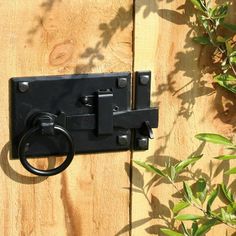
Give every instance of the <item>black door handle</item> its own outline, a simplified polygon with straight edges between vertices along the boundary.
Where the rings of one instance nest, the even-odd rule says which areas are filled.
[[[43,176],[52,176],[57,174],[63,171],[69,166],[73,159],[74,155],[74,145],[72,137],[66,129],[58,125],[55,125],[55,117],[53,114],[47,113],[41,113],[34,117],[32,124],[32,127],[24,134],[20,140],[18,150],[18,154],[21,162],[24,167],[30,172],[36,175]],[[56,133],[58,133],[62,135],[66,138],[68,145],[68,151],[67,156],[64,162],[59,166],[53,169],[45,170],[41,170],[34,167],[29,163],[26,157],[26,152],[28,151],[27,144],[32,137],[36,135],[41,134],[45,136],[48,135],[56,137]]]

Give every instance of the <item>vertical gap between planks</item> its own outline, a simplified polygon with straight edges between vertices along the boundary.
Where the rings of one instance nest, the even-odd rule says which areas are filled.
[[[132,108],[134,108],[135,102],[135,70],[134,72],[135,66],[135,21],[136,9],[135,0],[133,0],[132,5],[133,9],[132,14],[133,14],[132,19],[133,17],[132,25],[133,23],[132,40],[132,97],[131,104]],[[129,211],[129,224],[130,226],[129,235],[132,236],[132,193],[133,175],[133,151],[131,148],[130,159],[130,192]],[[133,142],[131,145],[133,146]],[[133,138],[132,139],[133,141]]]

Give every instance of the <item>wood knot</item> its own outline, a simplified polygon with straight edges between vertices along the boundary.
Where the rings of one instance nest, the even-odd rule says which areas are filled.
[[[58,66],[63,65],[68,62],[68,61],[72,59],[73,54],[74,50],[74,44],[72,40],[69,40],[62,43],[55,45],[52,51],[49,56],[49,64],[52,66]]]

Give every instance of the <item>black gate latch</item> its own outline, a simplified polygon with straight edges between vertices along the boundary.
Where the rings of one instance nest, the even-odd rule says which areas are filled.
[[[89,74],[58,76],[15,78],[11,79],[11,95],[12,151],[13,158],[20,158],[21,162],[25,168],[33,174],[45,176],[54,175],[62,171],[68,167],[72,160],[75,153],[84,153],[114,151],[134,149],[135,150],[148,150],[148,140],[153,138],[152,128],[158,127],[158,108],[150,108],[150,94],[151,72],[146,71],[144,72],[136,72],[134,84],[135,90],[131,91],[131,73]],[[67,157],[60,167],[48,170],[39,170],[29,164],[26,157],[33,156],[66,155]],[[131,95],[134,101],[131,104]]]

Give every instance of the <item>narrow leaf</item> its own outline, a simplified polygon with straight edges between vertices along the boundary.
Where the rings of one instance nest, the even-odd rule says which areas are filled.
[[[184,235],[180,233],[169,229],[163,228],[159,229],[161,230],[161,232],[168,236],[182,236]]]
[[[233,48],[231,43],[230,40],[227,40],[225,43],[225,44],[227,51],[227,56],[231,56],[229,55],[233,52]]]
[[[191,236],[191,235],[188,231],[184,223],[182,222],[181,221],[182,230],[184,234],[184,236]]]
[[[236,202],[234,202],[232,203],[227,206],[227,213],[231,214],[235,214],[236,217]]]
[[[225,172],[225,174],[229,175],[234,174],[236,174],[236,167],[232,168]]]
[[[190,203],[183,201],[181,201],[175,205],[172,210],[174,214],[175,214],[186,208],[190,205]]]
[[[206,180],[202,178],[201,178],[197,181],[196,186],[196,196],[201,202],[202,204],[205,201],[207,192],[207,187]]]
[[[177,220],[183,221],[194,220],[194,221],[202,218],[202,216],[198,215],[188,214],[184,214],[182,215],[178,215],[174,218]]]
[[[221,208],[221,216],[224,222],[228,222],[229,223],[234,224],[234,222],[236,218],[236,216],[233,214],[231,214],[225,211],[224,208]]]
[[[236,77],[235,77],[231,75],[225,74],[221,74],[219,75],[214,77],[214,80],[221,86],[234,93],[236,93]]]
[[[196,233],[198,229],[198,223],[197,222],[193,222],[191,229],[192,229],[192,234],[190,234],[194,236]]]
[[[230,202],[228,203],[234,203],[234,198],[232,193],[228,187],[227,189],[227,187],[223,182],[220,186],[223,194],[225,198]]]
[[[178,173],[185,169],[187,167],[191,164],[193,164],[199,160],[203,155],[198,156],[194,157],[193,157],[180,162],[175,165],[176,172]]]
[[[152,172],[160,176],[165,177],[166,175],[162,171],[151,165],[144,162],[139,161],[135,160],[134,161],[135,163],[140,166],[144,168],[148,171]]]
[[[211,18],[218,20],[222,18],[225,18],[227,16],[228,10],[228,4],[226,3],[227,4],[219,5],[217,6],[212,9],[211,8],[210,16],[211,14]]]
[[[208,36],[199,36],[197,37],[193,37],[193,41],[196,43],[203,45],[210,45],[211,43],[211,42]]]
[[[220,155],[222,156],[215,157],[215,159],[222,160],[227,160],[236,159],[236,155]]]
[[[195,236],[201,236],[206,234],[211,228],[212,227],[218,223],[219,222],[215,219],[211,219],[209,220],[200,226],[194,235]]]
[[[225,38],[221,36],[217,36],[217,42],[221,43],[225,43],[226,39]]]
[[[171,180],[175,180],[176,176],[176,170],[174,166],[171,166],[170,169],[170,176]]]
[[[198,140],[209,142],[217,144],[230,145],[230,146],[234,144],[228,139],[220,135],[211,133],[200,133],[195,136],[195,138],[200,139]]]
[[[191,0],[191,1],[195,7],[199,10],[203,12],[206,12],[206,10],[201,0]]]
[[[188,200],[192,201],[193,197],[193,194],[191,189],[189,185],[185,182],[183,182],[183,186],[184,192]]]
[[[209,213],[211,211],[211,207],[218,194],[218,190],[219,190],[217,187],[216,189],[212,191],[208,199],[207,204],[207,212]]]

